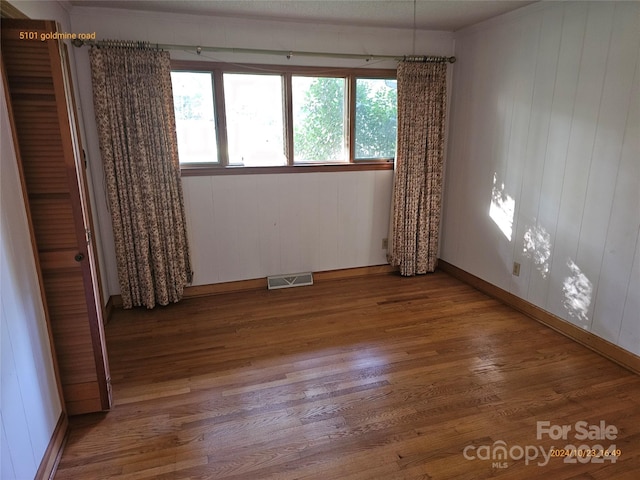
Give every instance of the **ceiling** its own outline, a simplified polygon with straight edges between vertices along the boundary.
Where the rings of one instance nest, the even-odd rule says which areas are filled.
[[[523,0],[510,1],[504,0],[359,0],[67,0],[65,4],[75,7],[98,7],[184,14],[294,21],[309,23],[382,27],[454,31],[535,2]]]

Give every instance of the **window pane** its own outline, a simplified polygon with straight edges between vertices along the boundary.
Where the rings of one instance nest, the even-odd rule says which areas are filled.
[[[201,163],[206,162],[211,163],[218,162],[214,116],[214,108],[212,84],[212,75],[208,72],[171,72],[179,158],[180,163]]]
[[[229,160],[229,165],[262,166],[286,165],[284,134],[284,111],[282,77],[278,75],[224,74],[224,84]]]
[[[348,161],[345,134],[345,78],[310,77],[294,76],[292,80],[294,148],[295,162],[325,162]]]
[[[356,82],[355,159],[370,159],[395,158],[397,122],[397,81],[393,79],[368,79],[358,78]]]

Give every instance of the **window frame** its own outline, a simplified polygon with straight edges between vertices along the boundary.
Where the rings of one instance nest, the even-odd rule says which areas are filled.
[[[361,75],[353,76],[352,83],[352,110],[350,113],[350,117],[352,124],[350,148],[351,148],[350,157],[356,163],[388,161],[393,162],[395,161],[395,157],[391,158],[364,158],[358,159],[356,156],[356,139],[357,117],[356,111],[357,83],[357,79],[372,80],[384,80],[391,79],[388,77],[378,77]],[[396,75],[392,78],[397,81]]]
[[[214,119],[218,151],[218,163],[181,163],[180,167],[182,176],[255,174],[272,173],[295,173],[376,170],[393,170],[395,158],[355,160],[355,120],[356,98],[355,91],[357,78],[365,78],[396,79],[396,69],[291,66],[262,64],[234,64],[214,62],[171,60],[171,71],[194,72],[211,72],[213,81]],[[223,74],[238,73],[282,75],[283,81],[285,154],[287,158],[287,166],[241,166],[228,164],[228,146]],[[348,157],[348,162],[306,162],[294,163],[293,113],[292,98],[292,78],[295,75],[345,78],[346,94],[346,137]]]

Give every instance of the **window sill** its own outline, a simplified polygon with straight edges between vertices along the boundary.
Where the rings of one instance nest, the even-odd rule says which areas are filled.
[[[239,166],[233,166],[223,167],[212,165],[181,165],[181,177],[198,176],[241,175],[270,174],[306,173],[325,172],[341,172],[360,171],[383,170],[393,170],[394,166],[394,162],[391,161],[387,162],[366,162],[335,164],[305,164],[290,166],[247,167]]]

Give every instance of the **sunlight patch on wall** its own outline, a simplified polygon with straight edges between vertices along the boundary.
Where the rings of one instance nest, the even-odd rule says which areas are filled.
[[[588,330],[588,312],[591,301],[592,291],[593,287],[591,282],[572,259],[568,260],[567,265],[570,271],[570,275],[563,281],[563,305],[570,316],[576,319],[581,327]]]
[[[494,172],[492,194],[492,199],[489,214],[491,218],[509,241],[511,240],[512,236],[513,221],[515,210],[515,200],[504,192],[505,188],[504,182],[498,185],[496,172],[495,174]]]
[[[536,268],[541,274],[543,278],[546,278],[549,272],[549,260],[551,253],[551,247],[550,234],[541,226],[536,225],[529,228],[524,235],[524,244],[523,251],[524,255],[532,260]]]

